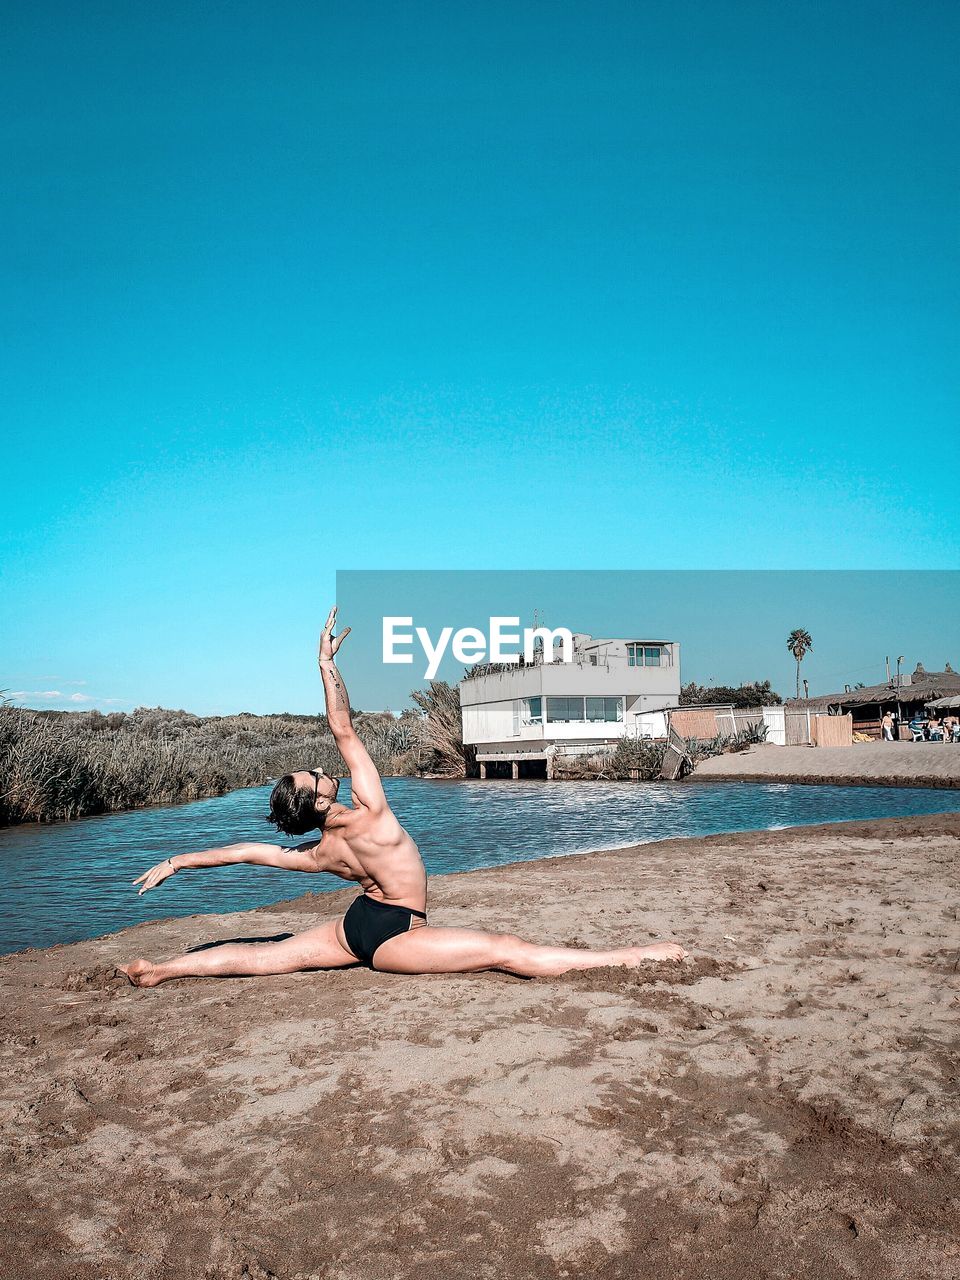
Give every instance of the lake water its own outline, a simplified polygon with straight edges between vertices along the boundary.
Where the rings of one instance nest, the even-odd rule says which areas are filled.
[[[642,784],[589,782],[385,780],[385,789],[400,820],[419,843],[429,873],[444,873],[683,836],[952,811],[960,807],[960,795],[954,790],[735,783]],[[0,953],[91,938],[146,920],[208,912],[232,912],[313,892],[345,887],[335,879],[244,865],[181,873],[141,898],[129,883],[151,865],[173,854],[253,839],[276,842],[276,831],[264,821],[270,788],[262,786],[191,804],[92,817],[71,823],[0,830]],[[349,804],[349,784],[344,782],[340,798]]]

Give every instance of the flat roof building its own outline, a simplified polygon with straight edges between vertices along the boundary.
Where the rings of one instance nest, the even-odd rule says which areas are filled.
[[[499,771],[514,776],[551,776],[551,759],[558,750],[569,754],[595,751],[625,736],[660,736],[666,731],[661,709],[676,705],[680,694],[680,645],[675,641],[653,638],[605,639],[579,633],[574,635],[573,662],[536,660],[533,664],[477,667],[459,683],[464,745],[475,747],[482,777]]]

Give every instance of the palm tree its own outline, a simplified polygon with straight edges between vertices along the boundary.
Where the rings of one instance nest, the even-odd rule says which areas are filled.
[[[797,663],[796,686],[796,697],[800,698],[800,664],[807,651],[812,651],[812,639],[808,631],[802,628],[791,631],[787,641],[787,648],[793,655]]]

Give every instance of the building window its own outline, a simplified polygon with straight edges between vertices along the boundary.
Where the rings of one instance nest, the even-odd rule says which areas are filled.
[[[563,722],[620,722],[623,717],[622,700],[618,697],[547,697],[547,720],[552,723]]]
[[[547,708],[547,719],[551,722],[565,722],[583,720],[583,697],[562,697],[548,696],[546,700]]]
[[[646,646],[636,643],[627,644],[628,666],[634,666],[657,667],[669,665],[667,656],[662,646]]]
[[[542,696],[536,696],[523,699],[523,724],[542,724]]]
[[[621,699],[617,697],[601,697],[586,697],[585,701],[586,721],[591,722],[617,722],[622,720],[622,706]]]

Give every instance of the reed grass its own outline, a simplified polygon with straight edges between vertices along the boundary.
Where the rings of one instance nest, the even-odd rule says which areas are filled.
[[[198,717],[182,711],[139,708],[131,714],[90,712],[37,712],[0,703],[0,826],[28,822],[44,822],[165,803],[178,803],[223,794],[235,788],[260,785],[298,767],[320,767],[337,775],[345,770],[324,716],[258,716]],[[409,713],[397,719],[388,713],[356,713],[356,730],[383,774],[412,770],[411,750],[419,731],[419,717]]]
[[[463,777],[474,770],[476,748],[464,746],[462,732],[462,716],[458,689],[444,681],[432,681],[426,689],[412,691],[410,696],[421,716],[415,721],[415,731],[412,745],[417,755],[417,771],[436,777],[451,778]]]

